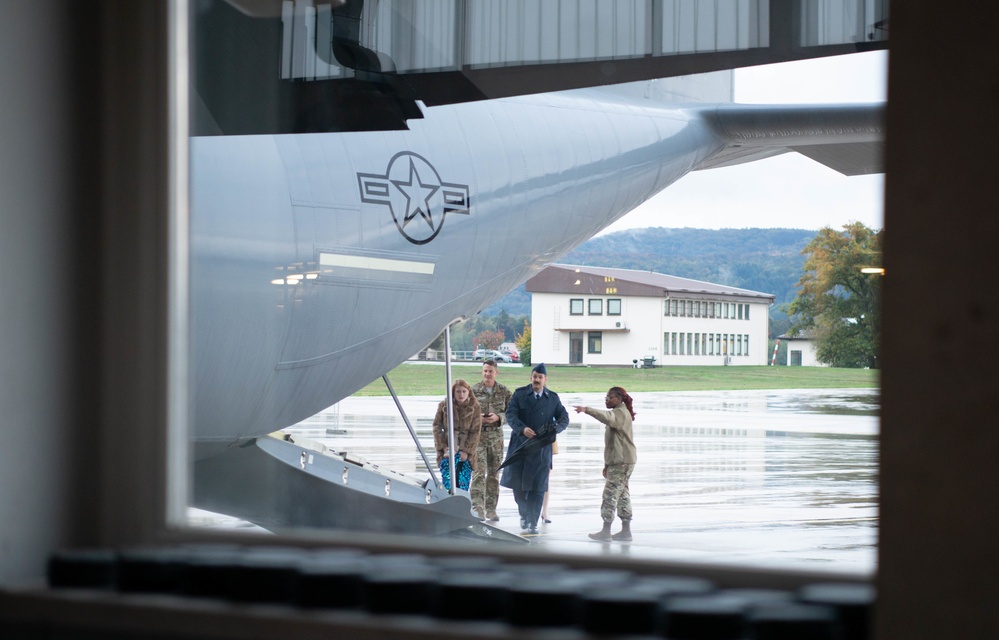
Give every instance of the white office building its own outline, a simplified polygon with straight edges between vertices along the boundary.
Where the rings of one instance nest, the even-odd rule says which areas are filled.
[[[527,281],[526,290],[532,294],[532,361],[550,364],[577,364],[594,366],[699,365],[768,365],[768,308],[774,301],[773,295],[657,273],[633,270],[556,264],[548,267]]]

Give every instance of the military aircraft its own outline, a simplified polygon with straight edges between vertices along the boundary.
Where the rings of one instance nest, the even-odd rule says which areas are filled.
[[[878,172],[884,113],[880,105],[774,106],[664,102],[615,88],[594,88],[425,108],[407,131],[390,131],[194,137],[191,141],[191,271],[196,505],[231,512],[232,488],[252,485],[252,509],[236,508],[238,513],[262,523],[352,527],[354,516],[316,518],[277,506],[293,494],[274,485],[281,471],[267,471],[267,484],[252,481],[261,477],[256,439],[305,419],[379,378],[437,337],[455,319],[471,316],[689,172],[797,151],[847,174]],[[281,468],[300,473],[302,451],[293,448]],[[418,502],[425,506],[439,501],[429,487],[420,487]],[[338,465],[329,484],[343,487],[349,474]],[[294,492],[316,495],[316,488]]]
[[[309,7],[280,18],[294,3],[207,2],[198,5],[190,148],[190,230],[191,378],[195,505],[274,528],[287,525],[433,533],[462,529],[471,521],[467,498],[449,495],[433,480],[421,482],[379,470],[351,452],[333,452],[313,443],[290,442],[280,430],[313,415],[379,378],[435,339],[451,322],[472,316],[687,173],[797,151],[846,174],[879,172],[883,111],[882,105],[770,106],[732,104],[732,72],[539,94],[442,104],[439,81],[433,107],[420,102],[405,78],[385,72],[391,62],[360,44],[358,21],[366,3],[324,5],[335,17],[308,23]],[[311,82],[296,71],[345,68],[350,66],[352,78]],[[262,7],[267,19],[248,18],[244,13]],[[332,33],[298,38],[330,24]]]

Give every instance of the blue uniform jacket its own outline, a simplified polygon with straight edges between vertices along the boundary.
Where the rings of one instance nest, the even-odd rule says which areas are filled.
[[[540,399],[535,399],[533,389],[529,384],[514,391],[506,412],[506,421],[512,431],[508,448],[508,455],[514,452],[530,439],[523,435],[523,430],[530,426],[536,433],[545,425],[554,426],[555,433],[560,433],[565,430],[569,423],[569,415],[556,393],[545,388]],[[552,449],[549,443],[523,456],[503,469],[500,484],[505,487],[523,491],[546,491],[552,460]]]

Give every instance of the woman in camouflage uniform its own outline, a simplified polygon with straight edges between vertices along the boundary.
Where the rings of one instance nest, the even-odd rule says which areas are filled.
[[[603,527],[601,531],[589,534],[590,539],[628,541],[633,540],[630,528],[632,512],[628,483],[637,461],[637,450],[634,443],[632,426],[635,415],[631,396],[621,387],[612,387],[604,398],[607,410],[595,409],[583,406],[575,406],[575,412],[590,415],[606,425],[603,475],[606,479],[602,497],[601,512]],[[616,512],[622,523],[621,531],[612,535],[610,529]]]

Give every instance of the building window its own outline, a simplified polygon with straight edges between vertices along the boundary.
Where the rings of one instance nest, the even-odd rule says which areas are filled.
[[[694,337],[694,355],[700,355],[700,334],[695,332]]]
[[[677,314],[677,302],[674,298],[674,300],[669,301],[671,306],[671,314],[669,315],[676,316]]]
[[[594,354],[598,354],[602,352],[602,332],[588,332],[588,353]]]
[[[570,315],[583,315],[583,299],[570,299]]]
[[[686,316],[689,317],[693,317],[693,301],[687,299],[686,304]]]
[[[750,318],[750,306],[752,305],[746,304],[745,307],[745,320],[749,320]]]
[[[672,331],[671,338],[671,346],[670,353],[673,355],[677,355],[677,333]]]
[[[607,304],[607,315],[621,315],[621,299],[608,299]]]
[[[588,312],[589,315],[603,315],[603,299],[589,299]]]
[[[680,331],[679,335],[679,339],[678,343],[679,345],[679,350],[678,355],[685,355],[684,344],[684,333]]]
[[[737,318],[740,320],[744,319],[743,318],[743,304],[738,304],[737,307],[738,307],[737,312]]]
[[[744,351],[744,355],[748,356],[750,355],[749,350],[749,335],[747,334],[745,335],[744,336],[744,343],[745,347]],[[747,304],[747,308],[748,310],[748,306]]]
[[[693,345],[693,333],[687,333],[687,342],[686,346],[688,355],[692,355],[693,353],[692,349]]]
[[[702,302],[698,301],[694,303],[694,316],[697,317],[701,317],[701,303]]]
[[[708,355],[714,355],[714,334],[708,334]]]
[[[703,355],[707,355],[707,334],[701,334],[701,352]]]
[[[741,334],[737,336],[736,343],[737,344],[736,349],[736,355],[741,356],[743,355],[742,350],[743,352],[743,345],[742,336]]]

